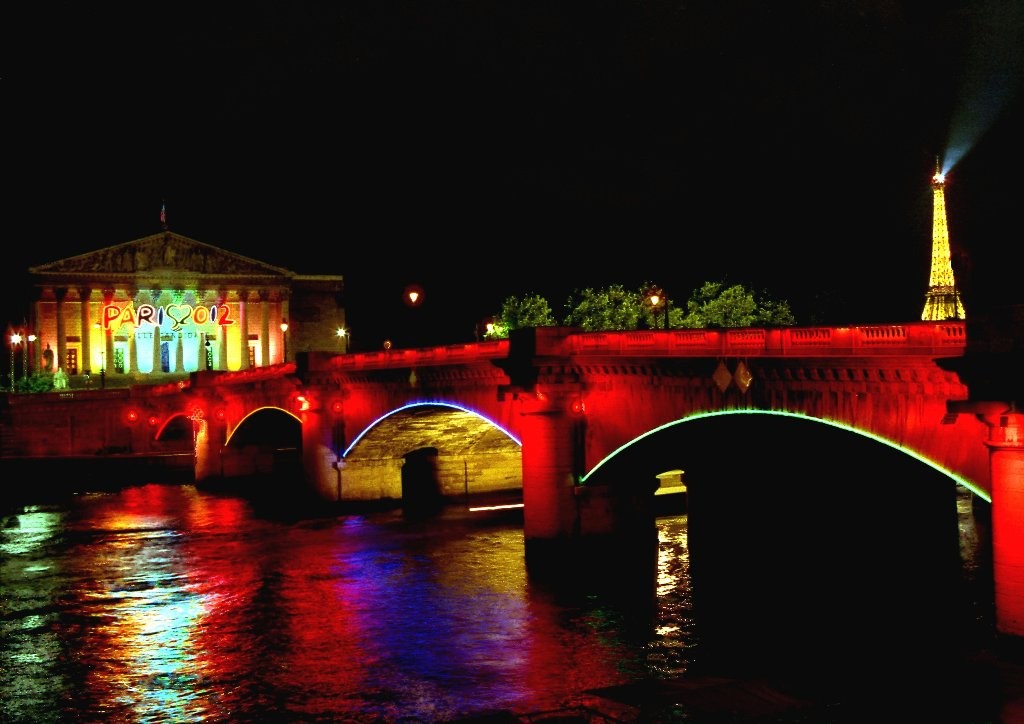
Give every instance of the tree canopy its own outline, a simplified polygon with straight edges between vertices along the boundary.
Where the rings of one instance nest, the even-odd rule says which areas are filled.
[[[740,284],[727,285],[726,283],[709,281],[693,292],[687,302],[685,315],[679,326],[687,328],[774,326],[795,325],[795,319],[787,301],[774,299],[763,292],[759,294],[749,290]]]
[[[739,284],[728,284],[722,281],[708,281],[692,292],[684,308],[678,307],[653,284],[648,283],[633,291],[617,283],[601,289],[587,288],[575,290],[564,303],[562,324],[587,331],[648,329],[657,328],[697,328],[794,325],[795,321],[788,301],[774,298],[766,292],[754,292]],[[521,297],[508,297],[486,338],[504,338],[512,330],[524,327],[553,326],[559,323],[546,298],[534,294]]]

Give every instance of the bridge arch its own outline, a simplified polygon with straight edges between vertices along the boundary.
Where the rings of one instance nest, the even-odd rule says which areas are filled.
[[[460,404],[435,400],[408,403],[377,417],[359,433],[341,454],[343,488],[340,496],[345,500],[402,500],[411,488],[408,484],[411,474],[419,488],[433,486],[441,500],[486,496],[521,499],[522,478],[521,441],[503,426],[478,411]],[[434,480],[424,482],[421,478],[429,472]]]
[[[225,479],[239,478],[243,480],[260,479],[288,480],[302,480],[302,420],[293,413],[281,407],[265,405],[256,408],[244,415],[225,435],[225,442],[219,451],[220,459],[220,478]],[[296,485],[294,493],[304,497],[308,492],[303,485]]]
[[[987,502],[991,502],[990,494],[984,487],[931,458],[923,452],[907,447],[878,434],[839,421],[781,410],[769,410],[753,408],[738,408],[733,409],[699,412],[662,424],[635,437],[606,455],[581,477],[579,484],[584,485],[599,483],[603,479],[622,473],[614,468],[623,468],[623,458],[632,451],[639,455],[632,455],[627,465],[636,466],[643,455],[653,456],[638,473],[645,480],[653,480],[656,475],[680,467],[680,455],[677,449],[665,450],[665,444],[658,444],[659,436],[664,441],[664,434],[678,429],[682,426],[713,418],[749,415],[802,420],[851,433],[897,451],[939,472]]]
[[[191,444],[194,434],[192,418],[184,412],[171,413],[162,423],[155,414],[146,420],[147,424],[157,423],[157,428],[153,437],[153,441],[165,443],[173,441],[188,440]]]
[[[225,446],[260,443],[301,446],[301,430],[302,420],[292,412],[280,406],[264,405],[249,411],[228,431]]]
[[[737,411],[693,416],[647,437],[617,463],[609,460],[592,478],[604,477],[650,450],[652,467],[681,460],[687,486],[687,541],[695,616],[701,621],[702,641],[718,655],[738,661],[749,660],[815,676],[815,662],[836,661],[828,652],[846,651],[833,674],[843,681],[855,681],[861,661],[874,660],[873,652],[892,649],[901,663],[911,654],[938,663],[957,636],[974,626],[974,615],[958,595],[962,568],[957,484],[967,483],[919,453],[872,434],[828,420],[779,412]],[[611,475],[627,486],[638,482]],[[634,553],[634,565],[646,559]]]

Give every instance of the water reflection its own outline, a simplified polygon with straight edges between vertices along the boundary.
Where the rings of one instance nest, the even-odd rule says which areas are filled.
[[[202,493],[191,486],[144,485],[113,493],[79,495],[58,506],[26,508],[6,518],[0,537],[3,595],[0,622],[0,718],[9,721],[262,721],[266,720],[449,721],[504,712],[509,716],[595,707],[595,694],[698,672],[709,658],[694,607],[688,517],[659,518],[657,571],[652,591],[621,590],[621,581],[608,576],[574,577],[570,586],[532,580],[525,568],[521,523],[514,520],[480,522],[465,511],[450,511],[435,520],[409,521],[397,513],[286,520],[256,514],[245,499]],[[635,699],[631,711],[655,722],[682,716],[674,700],[655,710]]]
[[[539,710],[563,707],[586,689],[623,682],[637,673],[633,650],[615,634],[621,618],[599,606],[577,611],[580,599],[532,587],[524,569],[521,524],[477,525],[459,517],[409,523],[394,513],[286,522],[257,518],[244,500],[203,494],[188,486],[143,485],[115,493],[78,496],[61,508],[27,510],[2,532],[4,596],[2,683],[7,721],[67,718],[145,721],[217,719],[256,720],[270,717],[451,720],[485,710]]]

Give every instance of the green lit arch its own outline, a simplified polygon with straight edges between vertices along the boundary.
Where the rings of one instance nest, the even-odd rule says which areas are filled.
[[[696,413],[658,426],[630,440],[607,455],[578,480],[578,485],[586,485],[597,472],[619,454],[650,437],[673,427],[707,418],[734,415],[765,415],[801,419],[829,426],[864,437],[898,451],[930,467],[953,480],[987,502],[991,502],[990,494],[971,481],[920,453],[876,434],[832,420],[794,412],[753,409],[736,409]]]

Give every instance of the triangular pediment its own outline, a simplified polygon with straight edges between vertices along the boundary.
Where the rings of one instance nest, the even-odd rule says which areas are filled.
[[[125,243],[29,268],[31,274],[126,274],[168,271],[212,275],[293,276],[292,272],[172,232],[166,231]]]

